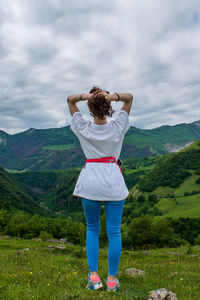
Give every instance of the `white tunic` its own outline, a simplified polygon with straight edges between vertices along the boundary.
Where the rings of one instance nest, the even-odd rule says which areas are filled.
[[[105,124],[95,124],[89,120],[85,120],[81,112],[75,112],[72,117],[70,128],[79,139],[82,149],[87,159],[106,157],[113,156],[118,159],[120,154],[125,133],[127,132],[130,127],[128,113],[124,110],[120,110],[116,118]],[[86,199],[104,201],[110,201],[123,200],[128,196],[129,192],[122,174],[119,167],[116,163],[89,162],[85,164],[81,171],[77,180],[73,195],[86,198]]]

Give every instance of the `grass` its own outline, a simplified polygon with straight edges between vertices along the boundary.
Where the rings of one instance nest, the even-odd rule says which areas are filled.
[[[49,242],[38,242],[31,240],[15,239],[17,238],[6,239],[4,236],[0,241],[0,291],[1,299],[11,300],[46,299],[64,300],[65,299],[128,299],[147,299],[149,291],[164,287],[176,293],[179,300],[183,300],[187,299],[194,300],[200,299],[200,247],[192,247],[192,252],[199,256],[191,258],[187,253],[187,246],[177,249],[171,249],[167,248],[148,250],[149,255],[144,255],[141,250],[135,251],[130,251],[122,250],[118,277],[120,284],[119,293],[107,293],[105,283],[108,265],[107,260],[107,249],[99,249],[99,275],[103,282],[104,288],[100,291],[88,291],[85,289],[87,282],[88,266],[87,262],[86,251],[79,246],[76,246],[66,243],[66,250],[52,249],[54,250],[46,250],[46,246],[53,243]],[[145,271],[147,275],[134,278],[124,273],[125,269],[132,267]],[[185,253],[180,256],[176,256],[166,255],[165,253],[171,251]],[[22,250],[24,248],[29,248],[29,251]]]
[[[156,204],[155,205],[163,214],[163,216],[155,216],[155,218],[163,218],[170,217],[174,218],[183,217],[190,217],[192,218],[199,217],[200,205],[200,194],[195,194],[197,195],[193,195],[182,197],[176,198],[176,202],[173,198],[163,198]]]
[[[192,174],[192,175],[185,179],[185,181],[176,189],[174,194],[176,198],[177,197],[184,196],[184,193],[187,192],[191,193],[193,191],[199,191],[200,194],[200,184],[195,183],[195,182],[199,177],[199,175],[196,175],[194,170],[189,170]]]

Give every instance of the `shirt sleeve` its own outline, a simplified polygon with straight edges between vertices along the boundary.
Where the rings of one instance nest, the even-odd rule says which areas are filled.
[[[83,117],[82,113],[80,112],[74,112],[72,118],[71,124],[70,125],[70,129],[77,135],[79,135],[80,131],[85,128],[85,126],[87,122]]]
[[[120,110],[117,116],[113,121],[113,122],[117,127],[117,129],[121,131],[125,134],[129,129],[130,128],[129,117],[128,113],[124,110]]]

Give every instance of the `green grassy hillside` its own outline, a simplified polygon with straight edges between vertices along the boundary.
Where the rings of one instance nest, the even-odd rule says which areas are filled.
[[[200,139],[191,145],[180,151],[181,152],[171,154],[170,156],[163,160],[158,163],[149,173],[142,177],[139,183],[139,189],[142,191],[146,191],[151,192],[160,186],[168,186],[174,188],[179,187],[181,183],[183,183],[185,179],[189,177],[191,174],[190,170],[193,170],[197,172],[200,171]]]
[[[183,217],[195,218],[199,217],[200,213],[200,188],[199,190],[199,194],[182,197],[170,198],[163,198],[157,203],[155,205],[162,213],[164,215],[155,217],[158,219],[166,217],[174,218]]]
[[[199,216],[200,206],[200,139],[177,153],[170,154],[165,157],[162,157],[157,163],[152,166],[146,174],[141,176],[137,184],[131,188],[127,201],[126,210],[130,213],[129,220],[132,217],[137,217],[141,215],[150,214],[154,215],[158,220],[167,217],[175,218],[182,217],[188,217],[195,218]]]

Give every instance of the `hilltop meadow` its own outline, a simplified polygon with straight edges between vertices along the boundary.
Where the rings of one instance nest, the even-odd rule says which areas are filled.
[[[120,283],[120,287],[117,293],[106,291],[107,263],[107,247],[101,247],[99,251],[99,274],[103,283],[103,289],[96,291],[90,291],[86,290],[88,268],[85,248],[79,245],[74,245],[68,242],[65,243],[65,249],[52,248],[47,251],[47,246],[57,243],[40,240],[39,241],[33,240],[12,238],[6,237],[1,237],[0,244],[0,295],[2,300],[7,300],[52,299],[56,300],[73,299],[116,299],[127,300],[132,299],[143,300],[147,300],[150,291],[162,288],[167,288],[176,294],[179,300],[186,300],[184,299],[196,300],[200,298],[200,287],[199,283],[200,273],[200,246],[189,247],[187,246],[181,246],[177,248],[164,248],[152,249],[147,251],[137,250],[122,250],[121,258],[118,273],[118,278]],[[125,271],[131,268],[135,268],[145,272],[145,274],[133,277]]]

